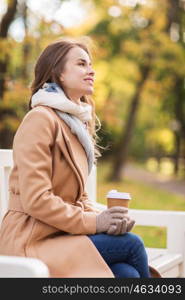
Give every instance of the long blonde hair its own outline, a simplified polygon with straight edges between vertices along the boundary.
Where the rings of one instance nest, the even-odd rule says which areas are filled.
[[[61,38],[53,42],[46,47],[41,54],[38,59],[36,63],[34,73],[35,77],[32,83],[31,88],[31,96],[37,92],[43,85],[44,83],[49,82],[54,82],[58,84],[62,89],[62,83],[61,85],[60,77],[61,73],[64,68],[66,61],[66,56],[70,49],[77,46],[85,50],[91,59],[91,55],[90,50],[87,44],[88,39],[84,39],[83,37],[79,39],[65,38]],[[96,132],[101,128],[101,123],[95,112],[95,104],[93,100],[88,96],[83,96],[80,100],[91,105],[92,107],[92,119],[88,123],[88,129],[95,147],[95,162],[97,162],[97,158],[101,156],[100,149],[105,149],[98,144],[99,138]],[[31,110],[31,98],[29,104],[29,110]]]

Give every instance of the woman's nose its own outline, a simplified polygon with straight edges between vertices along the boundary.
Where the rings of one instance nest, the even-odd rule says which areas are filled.
[[[94,69],[90,66],[88,71],[88,75],[89,74],[92,76],[96,75],[95,74],[95,73]]]

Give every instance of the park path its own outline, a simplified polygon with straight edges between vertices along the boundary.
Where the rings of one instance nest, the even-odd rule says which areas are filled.
[[[179,180],[167,177],[163,175],[159,174],[153,173],[142,168],[134,165],[130,163],[127,163],[127,164],[124,171],[125,176],[129,179],[137,180],[139,182],[145,183],[159,188],[165,190],[174,194],[180,195],[185,197],[185,180]]]

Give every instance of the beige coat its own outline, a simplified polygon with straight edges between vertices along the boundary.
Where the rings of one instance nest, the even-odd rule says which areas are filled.
[[[87,234],[95,234],[96,230],[96,211],[88,200],[87,194],[84,189],[88,174],[88,166],[85,151],[75,135],[72,134],[69,128],[55,113],[50,107],[38,106],[26,114],[14,138],[13,151],[14,166],[10,176],[9,186],[10,192],[10,198],[9,209],[3,220],[0,232],[0,255],[13,255],[39,258],[49,266],[50,277],[114,277],[112,272],[101,256],[92,242],[87,236]]]

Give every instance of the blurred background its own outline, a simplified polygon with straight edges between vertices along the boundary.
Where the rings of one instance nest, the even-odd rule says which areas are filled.
[[[185,0],[80,0],[0,0],[0,149],[11,149],[14,135],[22,119],[28,110],[28,105],[30,94],[29,87],[33,77],[34,65],[41,51],[52,41],[63,36],[79,37],[86,36],[92,40],[93,63],[96,74],[94,98],[96,108],[96,112],[102,124],[102,128],[98,132],[102,148],[102,157],[98,160],[97,198],[99,202],[105,203],[107,190],[114,189],[132,194],[131,208],[144,209],[185,210],[185,204]],[[143,228],[135,226],[134,231],[142,236],[147,246],[152,247],[157,237],[159,247],[165,247],[165,228]]]

